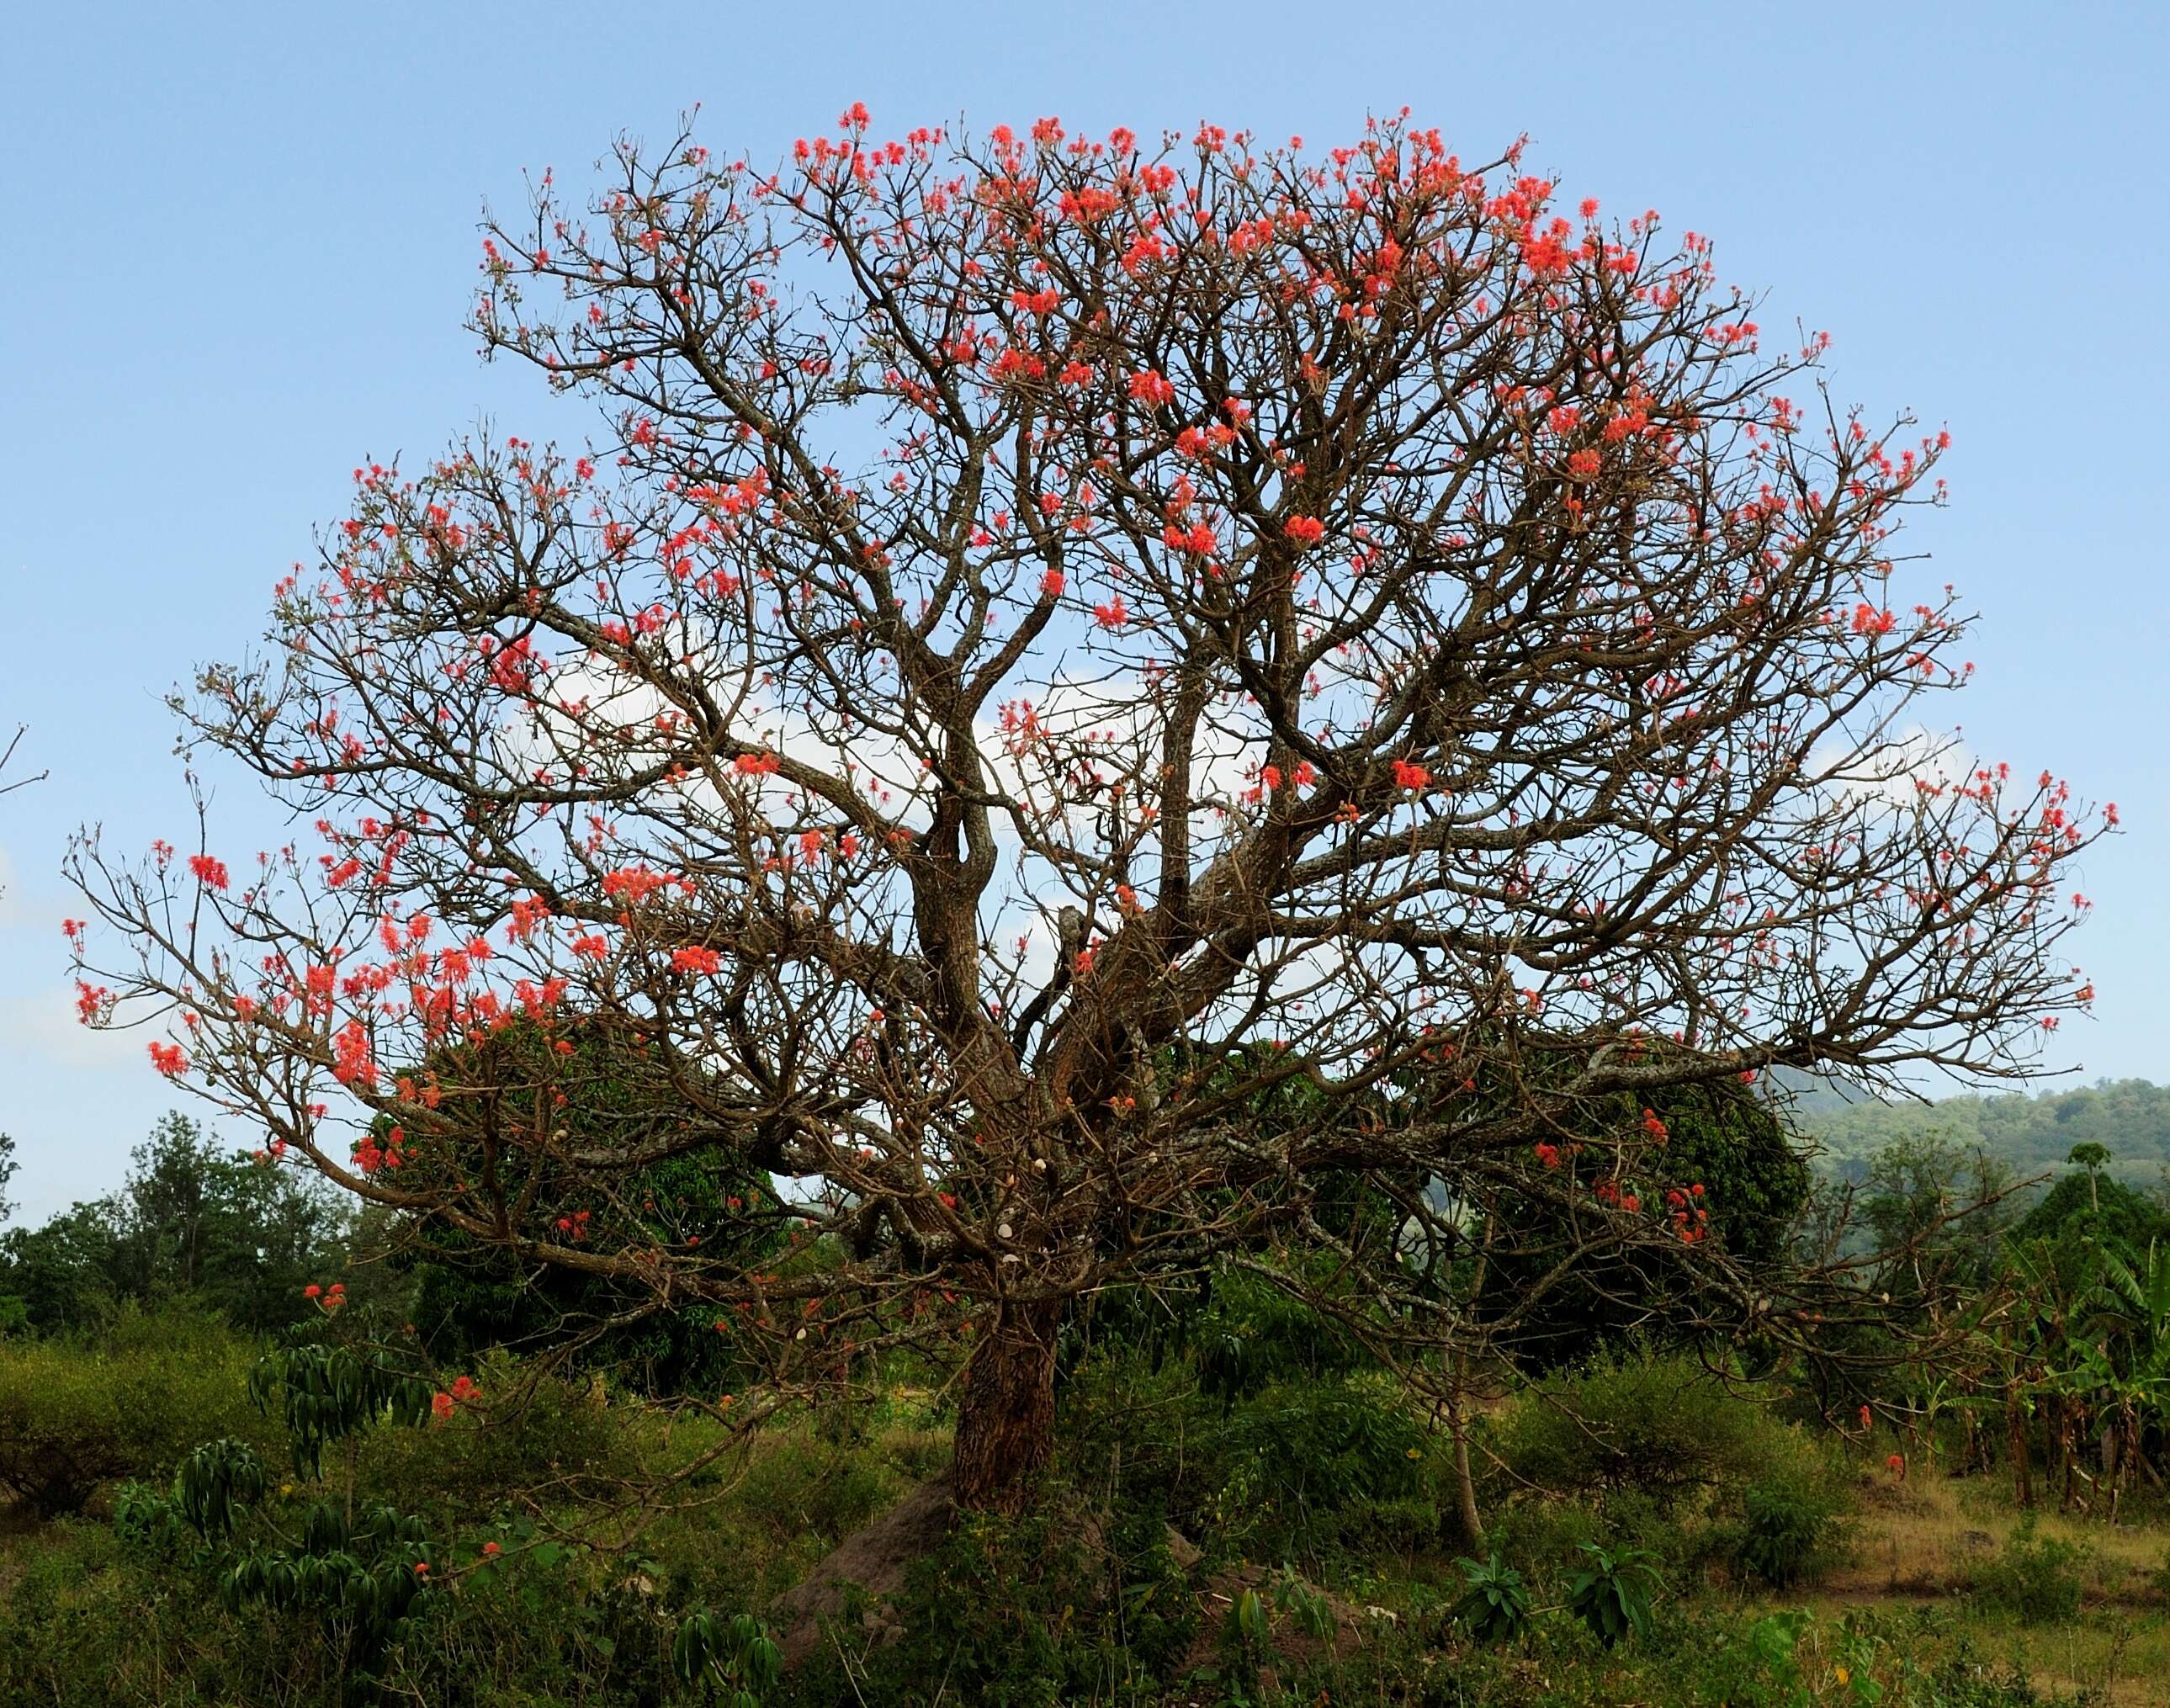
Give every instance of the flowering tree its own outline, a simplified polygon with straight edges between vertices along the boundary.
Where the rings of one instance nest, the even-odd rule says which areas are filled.
[[[1954,603],[1889,604],[1900,512],[1936,497],[1942,440],[1831,411],[1810,374],[1820,345],[1772,355],[1700,238],[1569,211],[1515,157],[1471,168],[1403,117],[1325,154],[1227,134],[1075,140],[1051,120],[976,144],[928,131],[877,142],[860,107],[773,172],[692,145],[617,152],[612,187],[583,214],[544,178],[528,216],[489,225],[477,324],[488,346],[601,407],[582,450],[486,435],[417,472],[369,465],[317,571],[281,582],[266,654],[206,673],[184,709],[196,737],[254,768],[314,837],[233,871],[204,842],[131,865],[79,842],[73,867],[110,934],[75,933],[87,1020],[170,1018],[152,1059],[355,1193],[518,1253],[709,1309],[780,1395],[846,1379],[866,1355],[908,1342],[961,1350],[956,1480],[968,1502],[1003,1503],[1048,1453],[1056,1326],[1081,1294],[1241,1256],[1403,1338],[1450,1348],[1478,1330],[1424,1252],[1466,1251],[1501,1193],[1555,1202],[1555,1273],[1595,1251],[1663,1255],[1760,1311],[1664,1156],[1663,1092],[1789,1066],[2023,1076],[2041,1031],[2089,994],[2059,959],[2060,871],[2097,830],[2057,781],[1959,771],[1921,738],[1917,698],[1964,678]],[[620,1119],[564,1124],[580,1052],[521,1054],[510,1078],[433,1067],[512,1020],[578,1027],[649,1076]],[[702,1243],[627,1195],[621,1182],[696,1153],[775,1181],[739,1208],[762,1237]],[[1329,1216],[1320,1195],[1354,1182],[1383,1217]]]

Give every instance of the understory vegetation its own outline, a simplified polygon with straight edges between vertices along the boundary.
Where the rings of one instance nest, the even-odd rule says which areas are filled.
[[[954,1406],[937,1372],[895,1358],[860,1399],[747,1419],[717,1392],[660,1391],[648,1352],[703,1326],[649,1326],[622,1362],[489,1347],[473,1322],[494,1295],[457,1266],[366,1262],[364,1241],[268,1334],[200,1289],[107,1297],[91,1321],[0,1338],[0,1483],[16,1501],[0,1543],[0,1700],[64,1704],[1456,1704],[2002,1705],[2152,1702],[2170,1666],[2170,1510],[2150,1475],[2135,1476],[2112,1524],[2087,1465],[2024,1508],[1965,1405],[1841,1415],[1795,1374],[1713,1345],[1608,1336],[1573,1362],[1524,1374],[1465,1431],[1484,1538],[1474,1557],[1460,1541],[1453,1435],[1349,1336],[1270,1287],[1231,1271],[1175,1311],[1111,1294],[1065,1334],[1055,1465],[1019,1513],[970,1512],[874,1546],[885,1515],[943,1484]],[[2055,1466],[2060,1413],[2036,1402],[2036,1455]],[[408,1318],[423,1299],[448,1315],[425,1335]]]

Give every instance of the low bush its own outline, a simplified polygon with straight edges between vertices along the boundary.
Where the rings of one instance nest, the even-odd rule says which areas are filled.
[[[356,1486],[406,1504],[472,1513],[488,1511],[510,1494],[526,1498],[563,1498],[603,1489],[632,1470],[630,1435],[622,1417],[614,1417],[601,1396],[499,1353],[482,1360],[473,1374],[476,1397],[427,1428],[371,1429],[355,1438]]]
[[[810,1708],[855,1700],[872,1708],[914,1708],[937,1701],[1025,1708],[1068,1701],[1155,1702],[1200,1633],[1199,1606],[1158,1513],[1139,1507],[1109,1513],[1076,1488],[1061,1487],[1021,1517],[968,1513],[938,1548],[910,1568],[904,1593],[883,1616],[836,1620],[826,1643],[787,1679],[785,1701]]]
[[[1974,1597],[1986,1605],[2030,1625],[2065,1623],[2076,1617],[2082,1605],[2088,1552],[2075,1543],[2040,1535],[2037,1516],[2030,1513],[2023,1519],[2002,1550],[1973,1570],[1970,1588]]]
[[[1682,1357],[1632,1353],[1607,1358],[1532,1386],[1499,1421],[1493,1444],[1510,1480],[1558,1495],[1601,1501],[1628,1492],[1647,1497],[1663,1513],[1697,1503],[1715,1491],[1743,1489],[1776,1473],[1799,1473],[1814,1453],[1804,1435],[1746,1396],[1729,1390],[1694,1361]]]
[[[174,1305],[152,1312],[126,1308],[95,1337],[0,1340],[0,1486],[45,1519],[78,1512],[104,1484],[120,1478],[163,1478],[201,1441],[227,1436],[267,1444],[276,1439],[276,1427],[259,1415],[246,1396],[246,1376],[255,1348],[207,1315]]]
[[[1222,1532],[1251,1551],[1312,1559],[1339,1551],[1389,1551],[1438,1535],[1439,1513],[1425,1479],[1428,1436],[1416,1419],[1389,1392],[1358,1380],[1329,1380],[1278,1385],[1232,1408],[1214,1449],[1221,1468],[1215,1514]]]
[[[1836,1492],[1812,1481],[1794,1480],[1761,1482],[1745,1490],[1732,1556],[1741,1573],[1782,1589],[1814,1577],[1831,1553],[1841,1508]]]
[[[1729,1390],[1690,1359],[1635,1353],[1606,1358],[1527,1390],[1492,1422],[1488,1444],[1499,1467],[1484,1492],[1494,1512],[1494,1540],[1514,1557],[1557,1573],[1579,1569],[1578,1554],[1588,1543],[1649,1550],[1668,1571],[1713,1568],[1786,1587],[1815,1577],[1841,1551],[1850,1492],[1844,1470],[1804,1428],[1782,1421],[1748,1394]]]

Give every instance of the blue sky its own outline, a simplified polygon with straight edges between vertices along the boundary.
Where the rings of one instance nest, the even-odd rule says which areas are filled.
[[[2163,558],[2170,210],[2170,24],[2143,5],[1805,6],[1159,3],[611,7],[531,4],[27,7],[13,16],[0,93],[0,732],[29,723],[24,757],[51,777],[0,803],[0,1127],[19,1139],[20,1214],[31,1220],[110,1184],[172,1091],[148,1069],[140,1040],[90,1038],[72,1026],[58,921],[72,907],[57,869],[69,830],[90,819],[131,848],[183,826],[188,803],[160,696],[200,661],[237,653],[258,633],[270,586],[339,510],[357,461],[425,453],[487,414],[524,435],[578,437],[585,423],[519,374],[484,369],[464,329],[484,200],[518,206],[530,170],[576,183],[618,132],[658,137],[696,104],[712,147],[776,154],[862,99],[881,131],[1060,117],[1074,131],[1214,122],[1332,143],[1405,103],[1470,157],[1531,135],[1529,163],[1620,211],[1660,209],[1670,228],[1711,233],[1725,275],[1769,293],[1762,321],[1830,329],[1836,396],[1951,427],[1953,505],[1913,535],[1982,615],[1975,688],[1937,704],[1981,756],[2060,772],[2121,809],[2126,832],[2090,855],[2082,882],[2097,912],[2075,947],[2100,991],[2097,1018],[2060,1034],[2057,1066],[2170,1080],[2162,969],[2169,954],[2163,646],[2170,633]],[[242,777],[211,773],[221,821],[243,833],[266,822]]]

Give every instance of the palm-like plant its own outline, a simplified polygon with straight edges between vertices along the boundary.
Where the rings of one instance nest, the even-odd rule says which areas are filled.
[[[2114,1251],[2103,1250],[2100,1290],[2106,1322],[2116,1448],[2112,1481],[2112,1514],[2133,1465],[2144,1467],[2144,1432],[2150,1421],[2170,1420],[2170,1253],[2151,1241],[2143,1261],[2135,1267]]]

